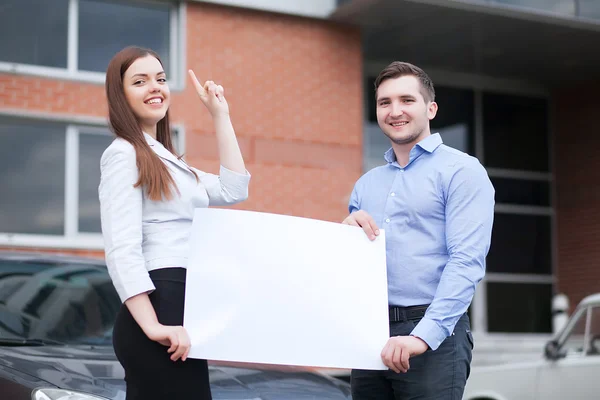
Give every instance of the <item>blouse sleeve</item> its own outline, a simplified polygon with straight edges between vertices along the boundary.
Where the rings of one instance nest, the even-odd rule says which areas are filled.
[[[206,173],[195,168],[193,169],[198,175],[208,194],[210,206],[218,206],[235,204],[243,201],[248,198],[248,187],[251,176],[248,171],[241,173],[235,172],[221,166],[219,175]]]
[[[151,291],[155,289],[154,285],[149,276],[142,251],[142,215],[143,195],[141,187],[133,187],[138,179],[138,170],[136,164],[136,156],[133,146],[127,147],[119,143],[114,143],[104,153],[101,160],[101,180],[99,188],[99,197],[101,209],[101,223],[105,246],[105,256],[109,274],[120,298],[123,302],[129,298],[138,294]]]

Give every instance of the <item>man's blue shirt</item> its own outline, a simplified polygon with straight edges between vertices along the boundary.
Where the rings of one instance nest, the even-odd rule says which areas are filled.
[[[459,318],[465,313],[471,302],[476,284],[483,278],[485,271],[485,260],[490,245],[494,211],[494,189],[485,170],[476,158],[444,145],[439,134],[433,134],[418,142],[410,152],[408,164],[404,167],[399,166],[392,148],[385,153],[387,164],[373,169],[361,177],[356,183],[349,202],[349,213],[362,209],[373,217],[378,227],[385,230],[388,286],[388,300],[390,305],[403,306],[431,304],[424,317],[410,334],[422,338],[434,351],[452,333]]]

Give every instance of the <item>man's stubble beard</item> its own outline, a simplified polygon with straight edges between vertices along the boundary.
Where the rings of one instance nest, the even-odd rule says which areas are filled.
[[[395,138],[393,137],[384,130],[384,134],[394,143],[398,145],[402,145],[411,143],[417,140],[422,134],[424,130],[425,129],[421,129],[414,132],[413,132],[407,136],[402,138]]]

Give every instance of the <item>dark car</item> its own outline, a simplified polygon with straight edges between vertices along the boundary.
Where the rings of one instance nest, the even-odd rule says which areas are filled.
[[[125,399],[124,373],[114,354],[112,347],[112,326],[121,303],[102,261],[77,257],[7,252],[0,252],[0,399],[68,400]],[[210,363],[210,381],[214,399],[283,399],[351,399],[349,385],[345,382],[305,368],[246,364]]]

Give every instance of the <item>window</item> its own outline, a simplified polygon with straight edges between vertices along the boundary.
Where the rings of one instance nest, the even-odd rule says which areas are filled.
[[[547,180],[536,180],[526,179],[506,178],[499,176],[492,176],[490,179],[496,191],[495,199],[497,203],[506,204],[515,204],[539,206],[547,207],[550,206],[550,182]]]
[[[16,240],[28,240],[27,244],[38,244],[52,237],[53,243],[74,245],[79,242],[88,247],[101,248],[102,244],[98,192],[100,177],[100,157],[114,137],[107,127],[71,124],[0,116],[0,185],[5,188],[0,199],[0,242],[11,244]],[[182,147],[182,136],[173,128],[173,141],[178,152]]]
[[[15,234],[27,234],[73,236],[81,232],[100,233],[99,210],[97,190],[100,176],[99,163],[101,154],[113,139],[107,128],[95,129],[56,123],[23,120],[4,117],[0,117],[0,152],[1,156],[0,183],[6,188],[12,188],[4,191],[0,199],[0,206],[3,211],[0,215],[0,232]],[[69,199],[78,198],[74,208],[69,208]]]
[[[596,0],[578,0],[578,6],[579,16],[583,17],[590,18],[600,19],[600,3]]]
[[[0,185],[4,188],[0,197],[0,232],[22,233],[29,234],[33,233],[55,235],[64,235],[65,204],[65,153],[66,141],[64,124],[42,124],[1,118],[0,123]]]
[[[96,264],[91,264],[89,260],[63,259],[52,257],[27,260],[0,259],[0,340],[21,340],[33,337],[48,340],[56,340],[66,344],[105,345],[111,343],[112,328],[121,304],[105,267],[100,261]]]
[[[440,133],[444,144],[470,154],[474,154],[474,91],[470,90],[451,88],[441,86],[435,88],[436,92],[436,102],[438,105],[438,111],[436,117],[430,122],[431,133]]]
[[[484,142],[484,154],[486,166],[495,168],[545,172],[549,171],[548,106],[545,99],[527,97],[493,93],[483,93],[483,129],[485,137]]]
[[[368,78],[366,82],[365,92],[366,96],[367,118],[363,129],[364,145],[364,156],[363,169],[367,171],[375,167],[386,164],[384,158],[384,154],[391,146],[390,141],[381,130],[377,122],[375,94],[374,87],[375,78]]]
[[[553,213],[551,197],[552,177],[550,170],[548,120],[548,103],[547,98],[483,91],[481,95],[482,121],[483,160],[496,191],[496,209],[491,246],[487,259],[487,277],[482,285],[486,285],[487,331],[502,333],[551,333],[551,304],[553,293],[552,245],[553,229]]]
[[[54,0],[50,2],[43,0],[4,0],[0,8],[0,57],[0,61],[37,65],[50,67],[63,68],[67,67],[68,10],[69,0]],[[37,9],[39,12],[30,12]]]
[[[494,223],[492,235],[492,243],[487,260],[487,272],[525,274],[552,275],[551,256],[551,222],[549,216],[505,213],[496,213],[494,217]]]
[[[587,309],[582,309],[573,317],[574,321],[566,338],[562,343],[560,347],[560,353],[567,356],[575,354],[579,355],[583,354],[584,349],[587,314]]]
[[[79,166],[78,171],[78,210],[77,231],[89,233],[101,233],[100,216],[100,205],[98,195],[98,187],[100,180],[100,161],[102,154],[113,139],[109,134],[108,129],[92,129],[83,127],[78,130],[78,161]]]
[[[514,282],[487,282],[487,306],[488,332],[515,333],[550,333],[552,329],[550,316],[551,310],[551,302],[553,291],[551,284],[545,284]]]
[[[575,0],[491,0],[492,2],[532,9],[534,9],[561,14],[571,15],[575,14]]]
[[[572,355],[577,355],[600,356],[600,306],[592,306],[578,311],[574,318],[569,330],[565,333],[566,337],[561,338],[560,351],[561,355],[567,356]]]
[[[109,61],[116,52],[130,44],[151,48],[159,54],[172,81],[177,82],[177,50],[178,14],[175,2],[148,0],[4,0],[0,8],[0,70],[7,70],[42,74],[46,76],[88,78],[94,81],[102,81]]]
[[[166,72],[170,75],[170,50],[169,46],[170,34],[170,7],[168,3],[110,2],[103,0],[79,0],[79,28],[78,67],[83,70],[90,71],[105,72],[111,57],[118,51],[124,47],[131,44],[152,48],[161,56]]]
[[[596,306],[589,309],[589,318],[588,341],[589,345],[587,349],[587,355],[600,356],[600,307]]]
[[[375,167],[387,164],[384,158],[384,154],[391,146],[390,141],[381,130],[376,122],[367,122],[363,128],[364,142],[364,156],[363,169],[367,171]]]
[[[595,19],[600,19],[600,3],[596,0],[468,0],[472,3],[476,3],[499,6],[507,6],[519,9],[522,11],[551,13],[558,14],[562,16],[570,17],[574,16]]]

